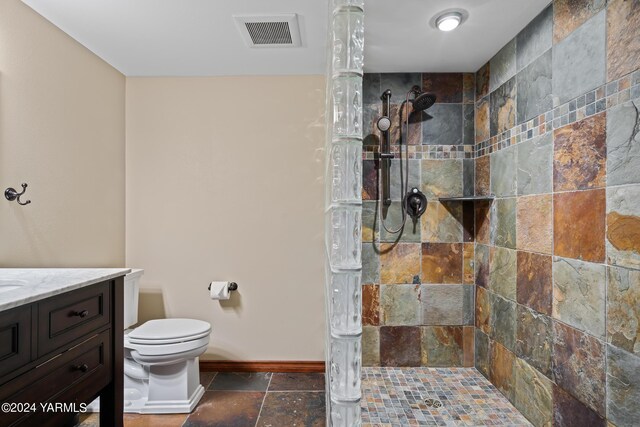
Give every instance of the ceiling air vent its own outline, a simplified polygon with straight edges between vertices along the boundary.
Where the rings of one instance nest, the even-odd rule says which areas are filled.
[[[297,47],[301,46],[301,41],[297,15],[295,14],[283,14],[279,15],[260,16],[254,15],[234,15],[239,30],[244,40],[248,47]]]

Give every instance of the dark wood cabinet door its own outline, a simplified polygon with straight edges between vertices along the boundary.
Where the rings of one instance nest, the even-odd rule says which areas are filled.
[[[19,368],[31,361],[32,356],[31,335],[31,306],[23,306],[0,313],[0,377]]]

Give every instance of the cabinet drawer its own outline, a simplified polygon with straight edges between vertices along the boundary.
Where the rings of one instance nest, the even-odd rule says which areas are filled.
[[[100,327],[106,325],[110,322],[110,282],[105,282],[50,298],[38,303],[38,356],[44,355],[91,332]]]
[[[0,401],[11,403],[36,403],[36,413],[0,412],[0,425],[5,426],[22,424],[27,418],[31,426],[33,420],[50,418],[52,414],[42,413],[39,403],[47,401],[69,403],[87,401],[111,381],[110,338],[110,329],[99,334],[42,364],[22,376],[11,381],[3,386],[0,393]],[[77,397],[66,402],[61,399],[72,395]],[[85,391],[83,396],[76,392]]]
[[[31,306],[23,306],[0,313],[0,377],[19,368],[28,363],[31,359]]]

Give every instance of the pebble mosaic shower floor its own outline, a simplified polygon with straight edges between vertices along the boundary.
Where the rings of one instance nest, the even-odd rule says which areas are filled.
[[[364,367],[362,371],[362,424],[369,427],[424,426],[527,426],[531,425],[487,379],[474,368],[404,368]],[[437,404],[431,407],[424,401],[429,399]],[[436,408],[439,401],[443,406]]]

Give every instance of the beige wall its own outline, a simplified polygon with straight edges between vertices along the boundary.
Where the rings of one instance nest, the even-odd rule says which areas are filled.
[[[142,320],[158,316],[199,318],[214,324],[210,346],[204,358],[239,360],[323,360],[324,310],[323,291],[323,198],[324,78],[320,76],[283,76],[275,77],[175,78],[127,78],[127,167],[127,232],[126,241],[127,265],[145,269],[141,299]],[[232,300],[222,304],[208,298],[207,283],[215,279],[238,281],[239,291]]]
[[[23,181],[29,184],[27,196],[33,203],[25,208],[0,198],[0,267],[34,266],[118,266],[124,263],[124,118],[125,77],[18,0],[1,0],[0,5],[0,191],[10,186],[18,188]]]

